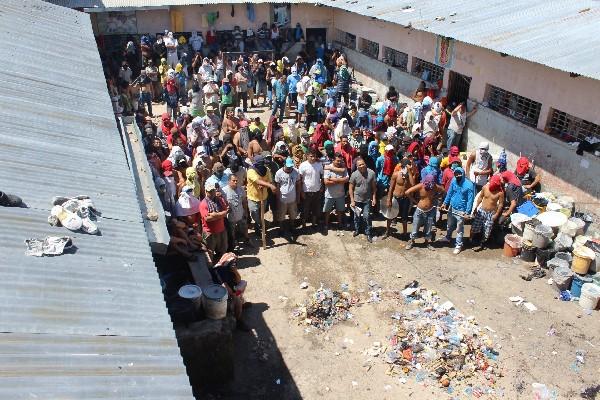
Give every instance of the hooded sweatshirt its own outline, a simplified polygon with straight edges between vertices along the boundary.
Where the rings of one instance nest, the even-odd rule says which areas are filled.
[[[473,182],[464,177],[465,173],[462,167],[458,167],[453,171],[457,172],[461,172],[463,176],[459,183],[456,178],[453,178],[446,196],[444,202],[446,206],[450,205],[453,210],[464,212],[468,214],[471,214],[475,193],[475,188]]]

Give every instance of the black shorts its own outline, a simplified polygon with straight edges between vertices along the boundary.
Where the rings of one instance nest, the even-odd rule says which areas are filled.
[[[394,197],[397,201],[399,206],[399,215],[400,219],[404,222],[408,221],[411,204],[410,200],[407,196],[399,197],[394,196]]]

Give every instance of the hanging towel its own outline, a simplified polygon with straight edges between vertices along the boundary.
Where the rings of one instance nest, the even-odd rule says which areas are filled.
[[[231,8],[231,17],[234,17],[235,15],[234,5],[232,3]]]
[[[253,3],[248,3],[246,4],[247,12],[247,17],[249,21],[254,22],[255,22],[256,16],[255,11],[255,7]]]

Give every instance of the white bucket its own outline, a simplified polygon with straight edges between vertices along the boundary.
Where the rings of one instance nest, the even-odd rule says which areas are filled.
[[[551,227],[542,224],[537,226],[534,230],[533,240],[532,241],[534,247],[541,249],[545,249],[548,245],[553,235],[553,232]]]
[[[225,318],[227,313],[227,305],[228,293],[226,288],[217,284],[206,287],[202,294],[202,304],[207,318],[216,320]]]
[[[551,202],[547,204],[546,209],[548,211],[560,211],[563,207],[562,205],[558,203],[553,203]]]
[[[202,291],[200,287],[195,285],[189,284],[191,285],[185,285],[180,288],[178,292],[179,296],[192,301],[198,310],[201,306],[201,301]]]
[[[575,221],[569,220],[562,226],[561,225],[560,232],[565,234],[571,237],[575,237],[577,233],[578,229],[578,226]]]
[[[532,219],[530,217],[524,214],[518,213],[514,213],[510,216],[511,220],[511,223],[514,229],[513,230],[514,233],[519,235],[523,235],[524,223]]]
[[[574,247],[583,246],[590,240],[591,240],[591,238],[590,236],[580,235],[576,237],[574,241]]]
[[[600,297],[600,286],[592,283],[584,283],[581,290],[581,295],[579,299],[579,303],[582,308],[585,309],[593,310],[597,308]]]

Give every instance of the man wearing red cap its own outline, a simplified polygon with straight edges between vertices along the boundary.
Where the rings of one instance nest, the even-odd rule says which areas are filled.
[[[517,162],[515,174],[520,181],[523,189],[526,194],[532,192],[537,192],[539,189],[539,185],[541,180],[541,176],[531,169],[530,162],[527,157],[520,157]]]
[[[474,219],[471,230],[472,240],[480,239],[479,245],[474,251],[480,251],[484,249],[485,245],[489,238],[495,221],[497,221],[501,214],[504,202],[504,192],[500,175],[493,175],[490,179],[489,183],[484,186],[474,208]],[[480,236],[483,230],[483,237]],[[480,203],[481,207],[479,208]]]

